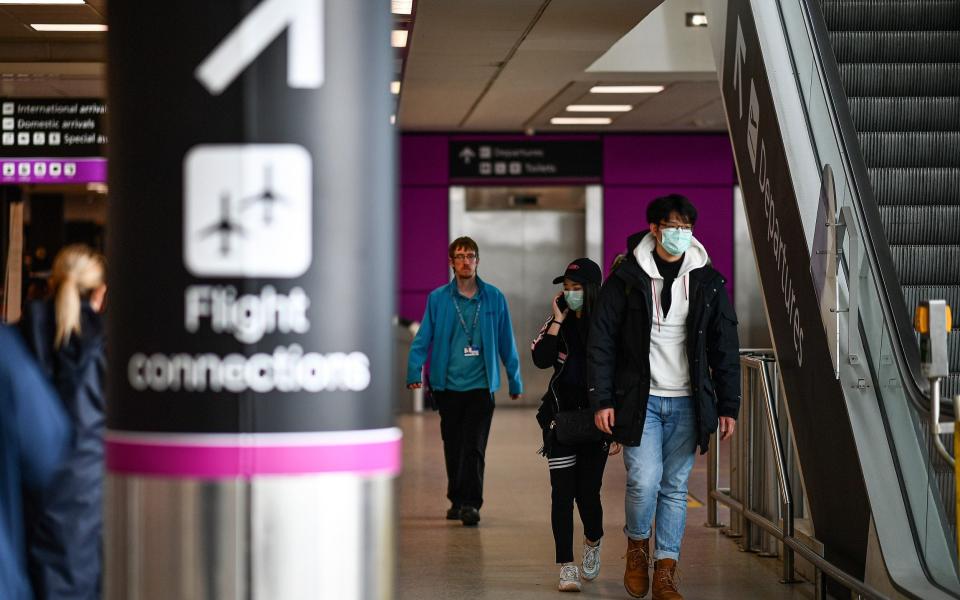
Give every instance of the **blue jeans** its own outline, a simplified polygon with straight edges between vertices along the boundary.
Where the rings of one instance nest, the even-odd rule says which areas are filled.
[[[640,446],[624,448],[624,458],[627,474],[625,503],[626,521],[625,532],[630,539],[641,540],[650,538],[654,515],[656,518],[656,541],[653,560],[668,559],[678,560],[685,525],[687,502],[687,484],[694,463],[697,441],[695,408],[690,397],[664,397],[649,395],[645,422]]]

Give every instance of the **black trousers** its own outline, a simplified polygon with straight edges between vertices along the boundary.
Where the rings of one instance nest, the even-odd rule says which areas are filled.
[[[434,391],[441,420],[441,430],[448,481],[447,495],[453,506],[459,507],[468,506],[480,509],[483,503],[483,480],[485,464],[485,454],[494,408],[494,397],[487,389],[464,391]]]
[[[583,525],[585,537],[594,543],[603,537],[602,519],[603,515],[600,494],[603,474],[608,455],[603,444],[585,444],[574,447],[562,446],[554,442],[548,459],[552,491],[552,502],[551,519],[556,551],[556,560],[558,564],[573,562],[573,506],[575,500]]]

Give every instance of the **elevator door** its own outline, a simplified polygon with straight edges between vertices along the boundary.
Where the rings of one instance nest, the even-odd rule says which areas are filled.
[[[476,241],[480,250],[478,273],[482,279],[496,286],[504,293],[509,304],[525,390],[523,405],[537,405],[546,390],[553,369],[539,370],[532,363],[530,343],[551,313],[550,301],[561,287],[552,283],[553,278],[562,274],[573,259],[586,255],[584,188],[554,188],[527,190],[496,188],[469,188],[466,192],[465,210],[462,219],[462,235],[468,235]],[[501,365],[501,407],[506,396],[506,376]]]

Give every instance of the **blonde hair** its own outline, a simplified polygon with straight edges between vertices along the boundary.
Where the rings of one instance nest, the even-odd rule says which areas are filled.
[[[81,298],[104,283],[104,260],[102,256],[83,244],[73,244],[62,249],[55,258],[49,282],[54,304],[56,329],[54,341],[54,346],[58,349],[69,341],[71,335],[81,333]]]

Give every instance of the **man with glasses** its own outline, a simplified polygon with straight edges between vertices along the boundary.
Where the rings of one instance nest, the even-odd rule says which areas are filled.
[[[654,600],[683,600],[677,588],[677,563],[686,520],[687,484],[697,448],[704,454],[718,425],[721,441],[732,436],[740,402],[739,346],[736,317],[725,290],[725,280],[711,265],[705,248],[692,236],[698,213],[690,200],[678,194],[655,199],[647,208],[648,230],[629,237],[627,256],[602,286],[588,342],[588,388],[596,426],[624,446],[624,460],[627,472],[625,532],[628,538],[624,584],[630,596],[641,598],[650,590],[650,538],[655,517],[656,527],[652,589]]]
[[[494,409],[494,393],[500,386],[498,356],[506,368],[510,397],[518,400],[522,393],[519,359],[515,344],[508,306],[502,291],[478,278],[479,251],[476,242],[467,236],[453,240],[448,249],[449,263],[454,272],[454,280],[430,293],[422,321],[411,347],[408,359],[407,388],[422,388],[422,368],[430,352],[429,382],[439,410],[448,484],[447,496],[451,503],[446,519],[459,520],[466,526],[476,526],[480,519],[486,447]]]

